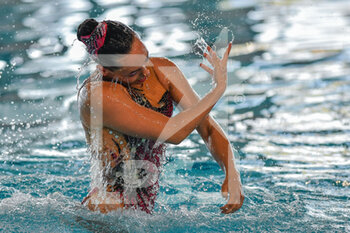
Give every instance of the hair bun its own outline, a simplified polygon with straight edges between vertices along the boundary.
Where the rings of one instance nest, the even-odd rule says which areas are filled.
[[[95,19],[89,18],[91,19],[87,19],[78,26],[77,35],[78,40],[81,41],[80,37],[83,36],[90,35],[94,29],[95,29],[98,24],[98,23]]]

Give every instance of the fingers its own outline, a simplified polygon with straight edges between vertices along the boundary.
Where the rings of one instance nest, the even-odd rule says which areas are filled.
[[[227,62],[228,58],[229,55],[232,47],[232,42],[230,42],[223,57],[223,61],[226,62]]]
[[[218,56],[217,56],[215,51],[209,46],[207,46],[207,49],[209,53],[209,55],[206,53],[204,53],[205,58],[207,59],[214,68],[220,64],[220,60]]]
[[[242,201],[240,204],[227,204],[219,208],[222,210],[221,213],[227,214],[236,212],[238,210],[242,207],[243,203]]]
[[[215,65],[211,56],[206,53],[203,54],[203,55],[209,62],[212,66],[216,66]]]
[[[209,46],[207,46],[208,53],[204,53],[203,55],[213,67],[215,71],[217,69],[218,69],[224,72],[226,72],[226,69],[228,57],[232,47],[232,43],[230,42],[228,46],[222,59],[219,58],[214,50]],[[213,69],[212,69],[205,65],[201,63],[200,66],[206,71],[210,74],[213,75],[214,73]]]
[[[200,67],[204,69],[206,71],[211,75],[213,75],[213,70],[207,66],[201,63],[200,62]]]
[[[240,209],[241,205],[239,204],[231,205],[233,204],[227,204],[224,206],[219,208],[223,211],[220,212],[226,214],[233,213]]]
[[[207,51],[208,49],[209,55],[208,53],[204,53],[203,55],[209,62],[214,68],[219,62],[220,61],[215,52],[215,51],[212,50],[210,46],[207,46]]]
[[[209,46],[207,46],[207,51],[208,49],[209,55],[208,53],[204,53],[203,55],[210,63],[214,67],[221,62],[226,63],[232,47],[232,42],[230,42],[226,50],[222,60],[218,57],[215,51]]]
[[[208,50],[211,57],[214,61],[220,60],[219,59],[216,54],[214,50],[209,46],[207,46],[207,50]]]

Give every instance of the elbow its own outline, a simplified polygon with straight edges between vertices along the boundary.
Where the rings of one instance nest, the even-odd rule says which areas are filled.
[[[166,142],[172,144],[177,145],[181,143],[185,138],[184,136],[183,138],[183,135],[176,134],[172,136],[166,140]]]
[[[170,139],[165,142],[176,145],[180,144],[183,140],[184,139],[179,140],[181,139]]]
[[[169,133],[167,139],[164,141],[168,143],[177,145],[181,143],[181,142],[194,130],[187,127],[188,128],[184,127],[176,129],[176,132]]]

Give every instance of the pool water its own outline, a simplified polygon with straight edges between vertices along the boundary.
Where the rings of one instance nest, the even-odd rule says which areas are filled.
[[[19,1],[1,1],[0,6],[0,126],[0,231],[7,232],[227,232],[231,231],[250,232],[350,232],[350,92],[350,2],[345,0],[254,1],[234,0],[210,1],[169,0],[165,1],[135,0],[110,1],[106,0],[86,1],[23,0]],[[88,191],[90,182],[89,170],[90,166],[84,132],[79,119],[76,100],[77,75],[81,84],[95,66],[89,63],[82,44],[75,40],[75,29],[87,17],[115,19],[125,22],[138,31],[153,56],[167,56],[178,64],[195,90],[202,96],[210,89],[210,77],[198,66],[202,59],[196,52],[195,43],[199,36],[212,45],[224,27],[234,34],[234,41],[229,68],[229,84],[225,95],[211,112],[222,126],[238,153],[236,158],[246,197],[243,207],[236,213],[228,215],[221,214],[219,207],[226,204],[219,191],[225,174],[213,159],[199,135],[194,132],[179,145],[169,145],[160,183],[160,191],[153,215],[129,211],[122,214],[116,212],[105,215],[87,210],[79,204]]]

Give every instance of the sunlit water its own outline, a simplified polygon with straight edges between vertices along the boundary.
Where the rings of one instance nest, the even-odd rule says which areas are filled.
[[[157,1],[139,0],[111,1],[107,0],[87,1],[18,0],[1,2],[0,61],[0,134],[0,229],[9,232],[194,232],[223,231],[264,232],[295,231],[312,232],[350,232],[350,154],[349,150],[350,122],[350,27],[350,3],[346,1],[233,1],[189,1],[183,0]],[[226,203],[219,193],[224,175],[209,153],[199,135],[195,133],[178,146],[170,145],[160,183],[161,187],[153,215],[135,212],[103,214],[91,212],[80,206],[80,202],[87,193],[90,183],[88,154],[76,104],[76,76],[80,71],[82,81],[95,66],[82,67],[87,60],[82,44],[74,41],[76,26],[87,17],[118,19],[134,27],[141,35],[153,56],[169,56],[180,66],[194,88],[202,97],[210,88],[211,79],[198,66],[203,59],[196,55],[194,45],[199,34],[210,44],[214,43],[222,28],[227,27],[236,37],[229,68],[229,86],[226,94],[211,113],[224,128],[231,142],[239,152],[238,162],[246,198],[243,206],[236,214],[222,215],[219,207]]]

